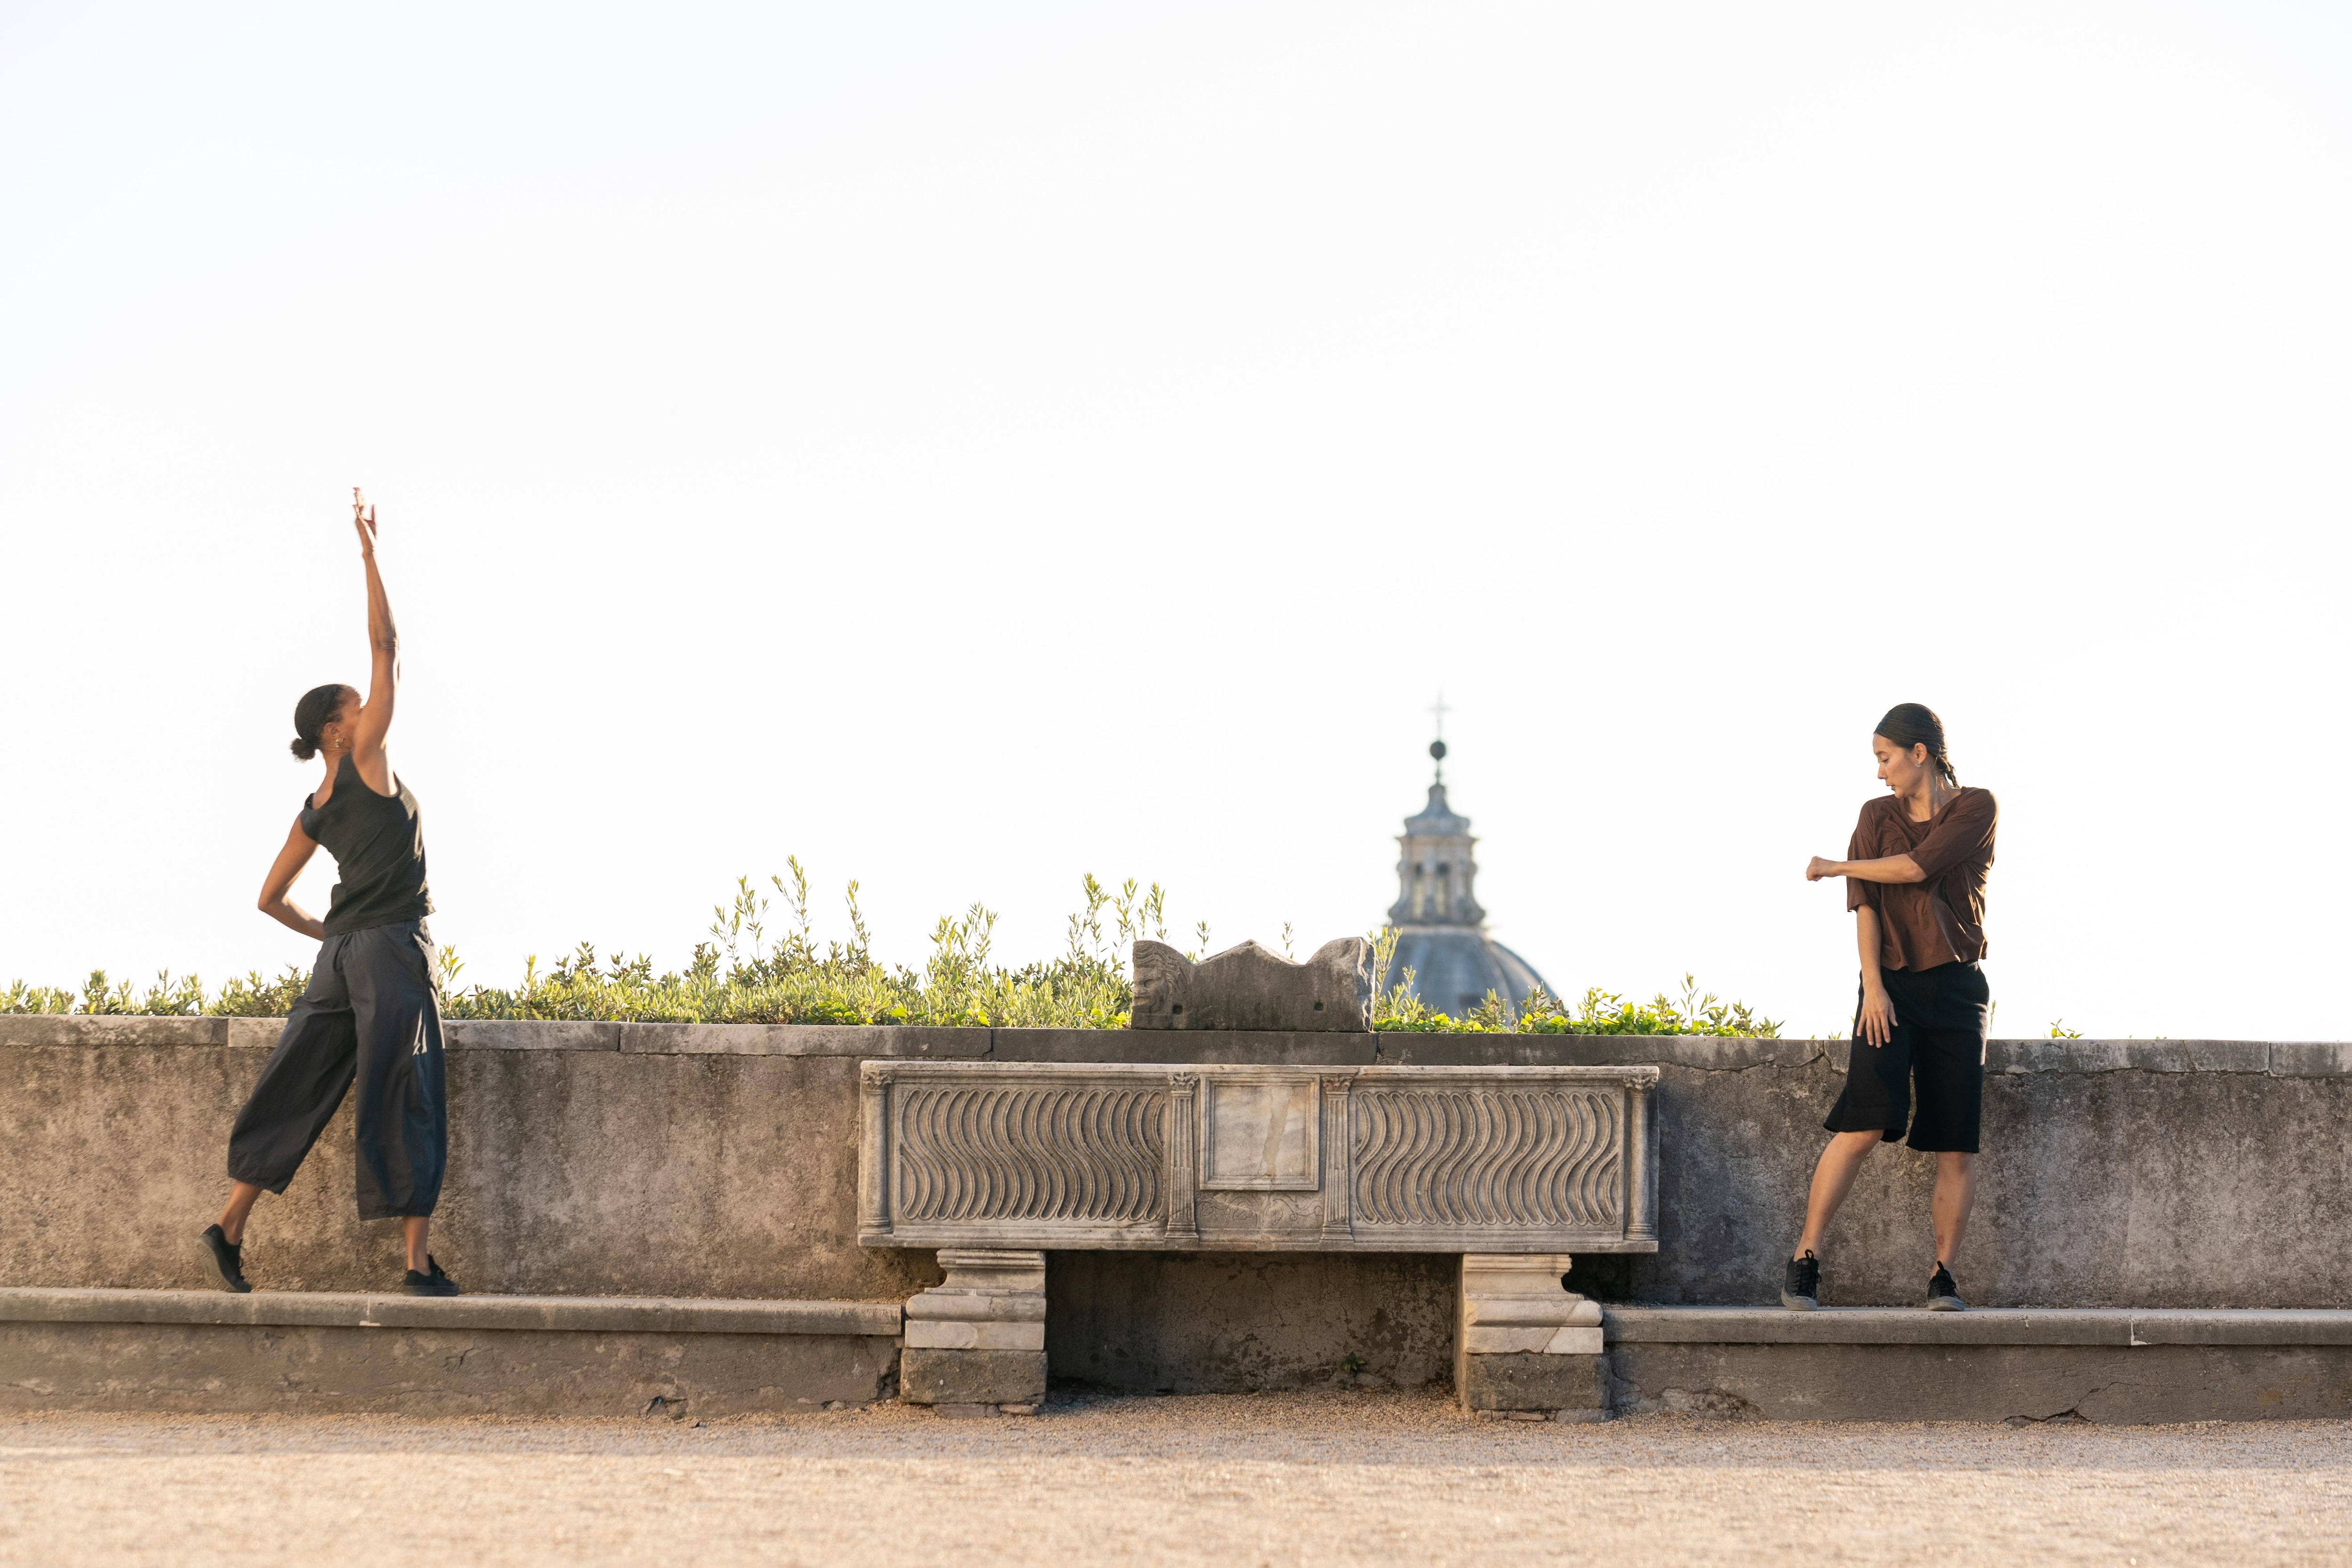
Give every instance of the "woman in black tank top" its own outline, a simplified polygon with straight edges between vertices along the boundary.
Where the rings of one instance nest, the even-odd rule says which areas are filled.
[[[240,1255],[246,1218],[262,1191],[281,1194],[355,1081],[360,1090],[355,1117],[357,1202],[361,1219],[400,1218],[408,1258],[404,1289],[419,1296],[459,1293],[428,1252],[429,1226],[446,1167],[446,1082],[435,977],[436,956],[424,919],[431,910],[418,803],[392,769],[385,749],[398,679],[397,636],[375,559],[375,516],[355,489],[353,509],[366,581],[372,664],[368,694],[340,685],[315,688],[298,703],[293,753],[302,761],[324,753],[325,775],[303,804],[263,887],[258,908],[284,924],[323,942],[314,972],[231,1131],[228,1164],[233,1191],[220,1219],[203,1237],[226,1289],[247,1290]],[[335,859],[340,876],[323,921],[289,900],[290,886],[322,845]]]

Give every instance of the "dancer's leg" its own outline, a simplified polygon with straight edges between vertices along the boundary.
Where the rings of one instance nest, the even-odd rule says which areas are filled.
[[[358,1098],[355,1110],[357,1199],[361,1219],[423,1220],[435,1211],[447,1157],[444,1046],[432,981],[432,948],[420,922],[411,921],[354,932],[347,962],[358,1034]],[[423,1226],[405,1226],[415,1267],[424,1270]]]
[[[1880,1131],[1836,1132],[1820,1156],[1811,1184],[1804,1227],[1792,1256],[1801,1258],[1808,1251],[1818,1253],[1828,1227],[1848,1194],[1870,1152],[1884,1140]]]
[[[428,1273],[430,1268],[428,1245],[431,1218],[425,1215],[403,1217],[403,1231],[406,1252],[406,1268],[420,1274]]]
[[[261,1191],[282,1194],[349,1089],[353,1077],[356,1042],[350,997],[340,972],[341,937],[328,938],[309,986],[292,1008],[278,1042],[232,1128],[226,1169],[234,1186],[220,1223],[226,1238],[239,1244],[247,1216]]]
[[[1931,1215],[1935,1237],[1937,1262],[1948,1266],[1956,1257],[1972,1209],[1975,1153],[1946,1151],[1937,1154],[1937,1175],[1931,1202]]]
[[[231,1194],[218,1221],[226,1239],[233,1246],[241,1245],[246,1220],[257,1198],[266,1189],[258,1184],[238,1181],[233,1182]]]

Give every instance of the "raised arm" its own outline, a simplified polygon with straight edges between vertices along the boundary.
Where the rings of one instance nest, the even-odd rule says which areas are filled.
[[[1834,877],[1849,877],[1867,881],[1889,884],[1916,883],[1926,879],[1927,872],[1908,853],[1862,861],[1832,861],[1817,856],[1811,859],[1805,873],[1808,881]]]
[[[1907,852],[1884,858],[1834,861],[1815,856],[1805,871],[1809,881],[1837,876],[1878,884],[1915,884],[1940,875],[1965,861],[1980,858],[1990,865],[1998,821],[1998,802],[1990,792],[1979,788],[1961,790],[1938,815],[1927,837]],[[1849,846],[1849,855],[1872,846],[1864,819]]]
[[[373,507],[365,504],[354,488],[354,522],[359,537],[366,584],[368,629],[371,650],[371,681],[353,734],[352,760],[369,787],[383,795],[393,793],[393,777],[383,749],[394,708],[399,672],[397,632],[375,558],[376,523]]]
[[[323,923],[290,900],[288,895],[290,888],[319,847],[303,830],[298,816],[285,844],[272,863],[257,904],[261,910],[285,925],[313,939],[323,939]]]

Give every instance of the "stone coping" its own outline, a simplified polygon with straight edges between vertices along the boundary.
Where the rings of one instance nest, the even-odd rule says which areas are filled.
[[[1610,1342],[1682,1343],[1962,1345],[2352,1345],[2352,1311],[2326,1310],[1976,1309],[1959,1312],[1930,1312],[1922,1308],[1828,1309],[1806,1313],[1765,1308],[1604,1306],[1604,1334]]]
[[[963,1060],[1464,1066],[1640,1065],[1737,1071],[1767,1066],[1804,1067],[1823,1059],[1842,1070],[1847,1047],[1844,1040],[1766,1040],[1702,1037],[1443,1036],[1402,1033],[943,1028],[892,1026],[712,1025],[453,1020],[444,1026],[452,1048],[606,1052],[650,1055],[734,1055]],[[1993,1073],[2221,1072],[2299,1078],[2352,1076],[2352,1042],[1996,1039],[1988,1044],[1988,1069]],[[275,1019],[0,1014],[0,1048],[193,1046],[265,1049],[274,1047],[282,1025]]]
[[[70,1322],[616,1332],[819,1335],[895,1338],[902,1332],[903,1309],[898,1302],[479,1295],[436,1299],[389,1293],[264,1291],[240,1295],[219,1291],[99,1289],[0,1288],[0,1322]]]

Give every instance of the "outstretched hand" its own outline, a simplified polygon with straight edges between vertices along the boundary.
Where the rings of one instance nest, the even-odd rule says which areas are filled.
[[[359,487],[353,487],[353,523],[359,535],[361,549],[363,559],[373,559],[376,540],[376,522],[374,508],[366,502]]]

